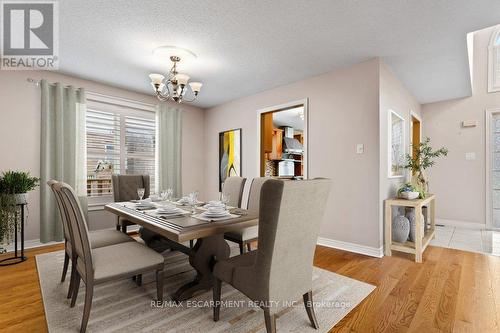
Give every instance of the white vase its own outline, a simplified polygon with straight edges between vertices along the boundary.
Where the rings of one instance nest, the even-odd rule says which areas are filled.
[[[15,203],[18,204],[26,204],[27,202],[27,193],[20,193],[18,194],[14,194]]]

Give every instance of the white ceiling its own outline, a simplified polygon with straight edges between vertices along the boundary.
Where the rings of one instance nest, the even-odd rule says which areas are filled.
[[[303,131],[304,127],[304,121],[300,117],[300,112],[304,110],[302,106],[300,107],[294,108],[282,111],[275,112],[271,115],[273,115],[273,123],[275,127],[279,127],[288,126],[293,128],[296,130]]]
[[[152,0],[148,1],[130,0],[99,1],[95,0],[60,0],[60,71],[77,76],[151,94],[148,76],[149,72],[168,71],[168,65],[152,58],[152,49],[161,45],[175,45],[190,49],[198,55],[197,62],[183,68],[188,74],[204,83],[197,106],[208,107],[308,77],[351,65],[378,56],[382,57],[419,101],[423,103],[465,96],[471,94],[466,45],[466,33],[500,23],[500,0],[366,0],[362,1],[302,0],[275,0],[271,1],[223,0],[190,1]]]

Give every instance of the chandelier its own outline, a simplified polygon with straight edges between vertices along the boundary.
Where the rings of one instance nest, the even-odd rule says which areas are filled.
[[[152,52],[156,55],[166,54],[164,52],[168,52],[170,61],[173,63],[169,72],[166,76],[154,73],[149,75],[153,87],[157,98],[162,101],[167,101],[171,100],[178,103],[185,102],[193,102],[197,98],[203,84],[199,82],[189,82],[190,77],[188,75],[178,72],[177,67],[178,64],[181,60],[181,55],[182,53],[188,57],[196,57],[191,51],[171,46],[164,46],[157,48]]]

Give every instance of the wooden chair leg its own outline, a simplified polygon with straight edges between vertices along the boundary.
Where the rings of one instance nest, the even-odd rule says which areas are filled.
[[[76,278],[76,258],[73,258],[72,260],[72,264],[70,276],[70,284],[68,289],[67,298],[68,299],[70,299],[72,296],[73,291]]]
[[[194,240],[190,240],[190,248],[192,249],[194,246]]]
[[[69,264],[70,257],[69,256],[65,250],[65,254],[63,268],[61,279],[61,282],[64,282],[66,277]]]
[[[86,284],[86,289],[85,300],[84,309],[81,326],[80,331],[80,333],[84,333],[86,330],[89,318],[92,305],[93,293],[93,283],[89,280]]]
[[[122,232],[126,234],[127,232],[127,226],[126,225],[122,225],[121,228]]]
[[[303,299],[305,308],[310,321],[312,326],[316,329],[320,328],[319,327],[315,314],[314,309],[312,295],[312,291],[309,291],[303,295]]]
[[[216,277],[214,281],[213,292],[213,300],[214,304],[213,313],[213,320],[215,321],[219,321],[221,302],[220,304],[221,298],[221,286],[222,282],[218,279]]]
[[[157,270],[156,272],[156,276],[157,294],[157,301],[162,302],[163,302],[163,294],[164,286],[163,288],[164,283],[163,274],[163,270]]]
[[[253,251],[252,250],[251,243],[250,242],[246,244],[247,250],[249,252]]]
[[[121,230],[121,228],[120,224],[117,223],[116,226],[116,230],[119,231]]]
[[[239,244],[240,254],[244,254],[245,250],[243,242],[240,242]]]
[[[141,286],[142,284],[142,274],[140,274],[136,276],[135,281],[137,285],[137,286]]]
[[[265,307],[264,312],[265,321],[266,329],[267,333],[276,333],[276,316],[273,314],[271,314],[269,309]]]
[[[72,292],[71,305],[69,306],[73,308],[75,306],[79,290],[80,285],[80,281],[81,279],[79,274],[78,271],[75,271],[75,277],[74,284]]]

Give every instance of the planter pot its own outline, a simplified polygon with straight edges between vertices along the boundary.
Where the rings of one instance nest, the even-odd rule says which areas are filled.
[[[392,240],[397,242],[402,243],[406,242],[408,238],[410,230],[410,222],[408,218],[402,215],[395,217],[392,223]]]
[[[15,199],[15,203],[18,204],[26,204],[27,202],[27,197],[28,197],[27,193],[21,193],[19,194],[15,194],[13,195]]]
[[[400,193],[399,197],[405,199],[410,200],[417,199],[419,197],[420,193],[415,191],[416,192],[404,192]]]

